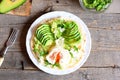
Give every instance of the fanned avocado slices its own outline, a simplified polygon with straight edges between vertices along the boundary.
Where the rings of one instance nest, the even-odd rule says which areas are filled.
[[[0,0],[0,13],[3,14],[8,12],[20,6],[26,2],[28,0]]]

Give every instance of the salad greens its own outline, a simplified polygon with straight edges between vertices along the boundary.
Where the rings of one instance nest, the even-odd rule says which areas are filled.
[[[96,9],[96,11],[101,11],[107,8],[108,6],[112,1],[113,0],[82,0],[83,3],[86,8],[91,9]]]
[[[52,65],[53,67],[55,66],[59,68],[60,68],[60,66],[58,62],[57,62],[54,64],[49,63],[46,58],[46,55],[49,53],[50,49],[54,47],[55,45],[56,47],[56,40],[60,39],[61,37],[64,38],[64,43],[63,43],[64,45],[62,47],[67,50],[70,51],[71,47],[72,48],[77,51],[78,51],[78,49],[76,45],[79,41],[80,43],[81,37],[81,36],[80,32],[78,28],[78,25],[73,21],[69,20],[65,20],[58,18],[51,20],[46,22],[46,23],[40,25],[36,30],[34,35],[34,39],[33,52],[37,54],[38,58],[42,57],[40,56],[44,57],[44,61],[46,66],[48,65]],[[71,57],[73,57],[73,55],[74,54],[70,53]]]

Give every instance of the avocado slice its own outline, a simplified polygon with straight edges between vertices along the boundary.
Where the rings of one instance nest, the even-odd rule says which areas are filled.
[[[0,3],[0,13],[3,14],[8,12],[20,6],[26,2],[28,0],[1,0]]]

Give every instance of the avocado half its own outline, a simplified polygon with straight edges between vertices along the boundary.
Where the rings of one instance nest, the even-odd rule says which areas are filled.
[[[0,3],[0,13],[3,14],[8,12],[20,6],[26,2],[28,0],[1,0]]]

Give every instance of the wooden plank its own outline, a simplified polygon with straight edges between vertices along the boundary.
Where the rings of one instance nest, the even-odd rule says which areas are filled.
[[[84,21],[89,23],[87,23],[91,33],[92,39],[92,49],[91,53],[90,58],[83,67],[101,67],[112,66],[116,65],[120,66],[119,61],[118,63],[119,59],[119,58],[120,53],[119,55],[120,48],[119,50],[120,44],[120,39],[119,35],[115,35],[118,34],[120,34],[119,27],[119,18],[117,18],[114,14],[112,18],[112,15],[107,15],[107,17],[104,15],[100,15],[105,17],[109,20],[108,21],[104,20],[107,21],[103,23],[103,27],[102,25],[101,27],[102,21],[98,20],[100,19],[95,17],[96,21],[94,19],[92,22],[90,18],[88,18],[88,21],[84,16],[83,19],[87,21]],[[0,43],[2,46],[0,46],[0,50],[3,47],[4,43],[9,35],[10,31],[11,26],[12,27],[15,27],[19,29],[20,31],[19,36],[18,34],[18,38],[15,43],[12,47],[10,47],[8,51],[16,51],[18,52],[19,50],[19,54],[21,54],[25,52],[25,54],[27,54],[25,46],[25,41],[27,32],[30,25],[31,24],[23,24],[19,23],[21,24],[4,25],[1,27],[0,25],[0,39],[1,39]],[[25,64],[25,68],[28,69],[32,69],[32,68],[33,67],[33,69],[36,68],[35,66],[31,66],[32,65],[28,63],[29,61],[28,62],[24,62]],[[8,65],[7,64],[8,63],[13,63],[12,62],[13,61],[17,61],[13,59],[11,62],[10,62],[9,62],[9,58],[8,58],[7,62],[5,65],[7,65],[6,67],[7,68],[15,67],[13,66]],[[19,63],[17,67],[16,65],[15,68],[19,68],[19,66],[21,66],[20,62]],[[113,18],[114,17],[115,18],[113,22],[112,20]],[[114,24],[110,24],[111,22]],[[25,60],[23,59],[22,59],[23,61]],[[109,23],[109,24],[105,24],[108,23]],[[110,19],[110,23],[109,21]],[[19,61],[19,57],[18,60]],[[95,63],[94,61],[95,59]],[[13,62],[15,63],[17,62]],[[4,66],[3,68],[5,68]],[[89,21],[91,22],[88,22]],[[9,54],[8,56],[9,57]]]
[[[83,11],[79,4],[78,0],[33,0],[32,10],[31,12],[31,16],[27,17],[23,17],[7,15],[0,15],[0,50],[1,50],[4,44],[4,43],[8,37],[10,32],[10,29],[13,27],[17,28],[21,31],[20,32],[17,39],[15,43],[12,47],[10,47],[5,57],[5,59],[1,67],[0,68],[0,80],[32,80],[36,79],[45,80],[119,80],[120,78],[120,62],[119,64],[120,56],[120,36],[119,38],[120,30],[120,14],[102,14],[104,13],[98,14],[88,13]],[[91,33],[92,41],[92,50],[90,55],[88,59],[84,65],[78,70],[75,72],[68,75],[62,76],[53,76],[45,73],[38,69],[31,61],[26,51],[25,44],[25,40],[27,32],[29,28],[33,21],[44,13],[44,11],[48,6],[52,6],[54,11],[58,10],[67,11],[72,13],[76,15],[82,19],[87,25]]]
[[[77,13],[72,13],[74,14],[81,18],[88,26],[88,27],[92,28],[96,28],[109,29],[115,29],[119,30],[120,28],[119,29],[120,23],[119,22],[120,20],[119,19],[120,15],[118,14],[91,14]],[[23,24],[31,24],[35,19],[41,15],[40,13],[36,16],[32,15],[31,17],[26,17],[12,16],[7,16],[9,15],[4,16],[0,16],[1,18],[0,23],[0,27],[2,27],[6,25],[6,27],[11,26],[13,26]],[[11,20],[8,19],[13,19]]]
[[[119,62],[120,56],[118,55],[120,55],[119,51],[114,51],[102,50],[104,51],[100,50],[96,50],[98,51],[92,51],[88,59],[84,65],[82,66],[85,67],[89,67],[87,68],[92,67],[99,67],[97,68],[102,67],[107,67],[105,68],[110,67],[120,67],[120,63]]]
[[[99,22],[102,27],[104,23],[105,25],[103,26],[106,26],[108,22],[109,19],[114,25],[117,20],[118,23],[120,15],[118,14],[96,14],[88,13],[82,10],[78,2],[78,0],[72,1],[74,0],[69,0],[63,1],[65,0],[60,0],[58,4],[56,4],[56,0],[52,1],[54,0],[35,0],[37,1],[33,1],[32,11],[31,12],[31,16],[27,17],[12,16],[10,15],[0,15],[1,21],[0,19],[0,23],[1,25],[6,24],[8,25],[13,24],[18,24],[22,23],[20,24],[27,23],[31,23],[27,21],[30,21],[33,17],[34,19],[36,15],[37,17],[41,15],[42,11],[48,6],[53,6],[53,10],[59,10],[71,12],[77,15],[83,19],[87,23],[91,24],[90,22],[94,20],[97,20],[99,25]],[[4,19],[4,23],[3,21]],[[73,5],[75,6],[72,6]],[[116,20],[113,20],[114,19]],[[101,22],[103,23],[100,23]]]
[[[94,52],[93,50],[93,54],[92,52],[89,57],[85,63],[82,67],[83,68],[107,68],[111,67],[112,68],[116,67],[120,67],[120,63],[119,62],[120,57],[119,54],[120,56],[119,52],[110,51],[112,52],[105,51],[107,52],[101,51],[96,51]],[[23,63],[24,61],[24,70],[38,70],[38,67],[37,69],[34,65],[33,67],[33,63],[31,64],[30,64],[24,60]]]
[[[86,62],[82,67],[83,68],[110,68],[108,67],[112,68],[116,67],[120,67],[120,65],[119,61],[120,57],[119,55],[120,55],[119,51],[104,51],[98,50],[100,51],[92,51],[89,57]],[[17,69],[32,70],[38,70],[38,68],[33,64],[28,55],[26,51],[19,52],[13,51],[8,51],[5,57],[5,59],[0,69]]]
[[[28,52],[10,52],[8,51],[5,56],[4,62],[3,63],[1,67],[0,68],[1,69],[21,69],[21,71],[24,67],[24,63],[25,64],[28,66],[29,64],[29,66],[34,68],[35,69],[36,68],[37,69],[33,64],[29,58],[28,54],[26,53]]]
[[[56,76],[45,73],[41,71],[30,71],[14,70],[4,70],[6,69],[0,70],[0,79],[3,80],[8,80],[6,79],[13,80],[119,80],[120,78],[120,69],[116,69],[115,67],[115,69],[111,68],[83,68],[81,69],[80,69],[68,75],[60,76]]]
[[[119,50],[120,44],[120,39],[119,35],[115,35],[118,34],[120,34],[120,31],[116,29],[106,29],[102,28],[104,29],[98,28],[89,28],[91,33],[92,41],[93,42],[92,45],[92,50],[111,50],[115,51],[118,50],[119,52],[120,48]],[[22,51],[25,51],[25,43],[26,35],[30,25],[15,25],[13,26],[12,24],[12,27],[15,27],[19,29],[20,31],[19,36],[18,34],[18,38],[15,43],[9,50],[10,51],[21,51],[21,49],[23,49]],[[4,27],[0,27],[0,33],[3,33],[1,34],[0,35],[1,40],[0,43],[2,45],[4,45],[6,40],[7,40],[8,37],[10,32],[10,27],[8,26],[2,26]],[[3,46],[0,46],[1,49]],[[115,27],[117,27],[116,25]]]

